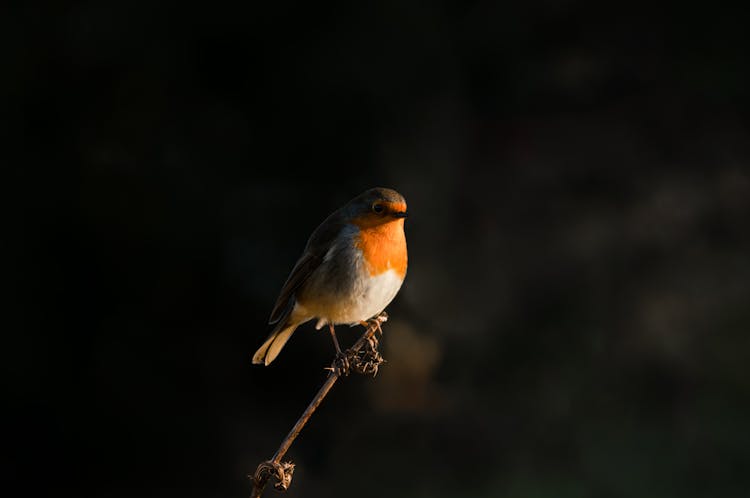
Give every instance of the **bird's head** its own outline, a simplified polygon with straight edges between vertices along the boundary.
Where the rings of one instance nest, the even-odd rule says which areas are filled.
[[[352,219],[359,227],[370,227],[392,222],[397,221],[402,224],[407,215],[407,206],[404,197],[395,190],[387,188],[373,188],[364,192],[349,202],[347,208]]]

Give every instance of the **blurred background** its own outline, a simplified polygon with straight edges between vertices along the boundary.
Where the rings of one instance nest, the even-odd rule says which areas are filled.
[[[270,368],[251,366],[250,357],[269,332],[266,322],[279,290],[311,232],[326,215],[369,186],[390,186],[409,201],[410,273],[392,306],[381,349],[388,361],[376,378],[350,377],[337,384],[288,454],[298,464],[289,497],[747,497],[750,462],[750,234],[750,175],[748,31],[742,15],[718,7],[538,0],[512,4],[485,2],[347,2],[334,6],[283,2],[205,3],[126,1],[10,4],[2,17],[6,150],[21,160],[8,163],[6,234],[19,227],[24,237],[5,237],[8,309],[2,361],[8,422],[1,473],[32,495],[231,497],[249,495],[248,474],[274,451],[323,381],[333,352],[328,335],[304,325]],[[361,331],[341,329],[338,337],[351,344]]]

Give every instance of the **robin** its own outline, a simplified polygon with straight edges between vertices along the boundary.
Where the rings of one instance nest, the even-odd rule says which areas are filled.
[[[289,275],[274,306],[269,321],[274,327],[267,339],[253,356],[253,363],[269,365],[277,356],[297,327],[310,320],[317,319],[316,330],[327,324],[338,356],[343,356],[336,337],[334,326],[339,324],[366,325],[368,320],[381,313],[397,294],[404,280],[407,268],[407,249],[404,231],[404,220],[407,216],[407,207],[404,197],[394,190],[386,188],[373,188],[364,192],[327,217],[310,236],[304,251]]]

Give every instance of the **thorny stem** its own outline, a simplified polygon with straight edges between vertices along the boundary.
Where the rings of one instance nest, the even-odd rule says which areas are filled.
[[[290,462],[280,462],[294,441],[320,404],[341,375],[348,375],[348,370],[342,370],[340,365],[335,360],[325,382],[283,441],[271,460],[263,462],[258,466],[252,478],[253,484],[251,498],[260,498],[268,481],[272,476],[277,481],[274,485],[275,489],[282,492],[287,490],[291,482],[294,464]],[[347,350],[345,354],[348,361],[354,365],[354,370],[360,373],[371,373],[376,374],[378,365],[383,361],[376,349],[377,340],[374,336],[375,332],[382,333],[381,324],[387,321],[387,314],[384,312],[368,322],[368,327],[364,333],[351,348]],[[361,351],[365,346],[369,346],[369,352],[362,356]]]

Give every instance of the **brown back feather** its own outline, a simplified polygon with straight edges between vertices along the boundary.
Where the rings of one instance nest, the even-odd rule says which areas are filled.
[[[269,319],[269,325],[285,320],[294,308],[295,296],[296,292],[300,289],[322,262],[327,252],[335,241],[337,236],[344,227],[344,216],[341,209],[333,213],[317,227],[310,237],[302,255],[295,265],[283,286]]]

